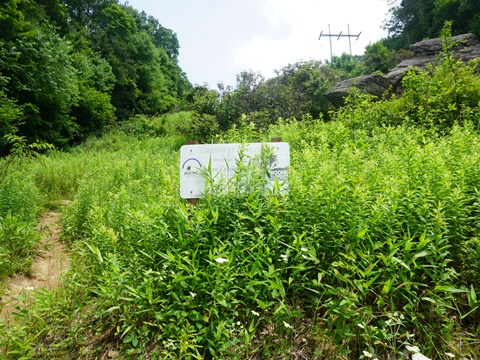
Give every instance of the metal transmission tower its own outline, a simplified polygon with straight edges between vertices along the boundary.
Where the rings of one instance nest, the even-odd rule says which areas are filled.
[[[339,34],[332,34],[330,28],[330,23],[328,26],[329,30],[329,34],[323,34],[323,31],[321,31],[318,41],[319,40],[323,37],[321,36],[329,37],[330,43],[330,60],[332,60],[332,37],[337,37],[337,41],[338,40],[342,37],[348,37],[349,43],[350,55],[352,55],[351,42],[351,37],[356,37],[357,41],[359,37],[361,33],[361,32],[356,35],[351,35],[350,32],[349,25],[347,25],[348,33],[346,34],[342,34],[342,30]]]

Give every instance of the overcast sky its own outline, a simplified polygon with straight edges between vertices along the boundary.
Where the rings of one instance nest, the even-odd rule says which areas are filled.
[[[245,69],[259,72],[266,77],[274,76],[274,70],[299,61],[330,60],[330,38],[324,36],[319,40],[320,33],[342,34],[361,35],[358,39],[354,37],[350,38],[352,54],[364,54],[365,46],[387,36],[386,32],[381,29],[382,22],[389,16],[387,0],[141,0],[127,0],[131,6],[156,18],[162,26],[170,29],[177,34],[180,46],[179,64],[192,84],[206,84],[215,89],[218,82],[228,85],[235,85],[235,76]],[[349,37],[331,38],[333,54],[338,56],[345,52],[350,54]]]

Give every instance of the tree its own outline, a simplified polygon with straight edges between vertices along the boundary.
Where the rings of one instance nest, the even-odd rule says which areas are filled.
[[[391,17],[384,22],[384,27],[389,33],[388,39],[384,43],[388,48],[397,50],[402,48],[406,49],[412,44],[427,38],[440,37],[442,29],[446,21],[452,21],[452,35],[458,35],[463,33],[472,32],[478,37],[480,36],[480,0],[402,0],[388,2],[392,6],[389,11]]]
[[[25,121],[18,125],[18,131],[32,141],[42,139],[58,145],[65,144],[72,138],[76,131],[76,127],[69,115],[70,107],[75,103],[78,92],[76,74],[70,55],[71,48],[68,43],[55,33],[55,29],[48,24],[31,29],[27,32],[19,33],[16,38],[3,43],[4,50],[0,62],[0,74],[8,74],[8,79],[5,87],[7,96],[15,100],[24,108]]]
[[[364,59],[364,63],[365,69],[367,73],[373,73],[379,71],[383,73],[387,73],[389,69],[395,65],[394,63],[395,54],[393,50],[388,50],[386,46],[383,45],[382,40],[372,44],[368,44],[365,49]]]
[[[319,61],[310,61],[306,62],[299,62],[287,66],[277,71],[274,78],[266,80],[259,74],[251,71],[244,71],[237,76],[236,89],[222,92],[220,105],[217,110],[217,119],[222,128],[227,128],[239,121],[243,113],[249,115],[249,120],[254,122],[260,129],[277,122],[279,118],[295,117],[300,120],[305,116],[316,118],[323,116],[327,118],[328,106],[323,94],[340,81],[340,72],[329,65],[324,65]]]
[[[118,0],[4,0],[0,5],[0,83],[1,135],[16,134],[31,142],[42,140],[61,146],[79,141],[92,134],[99,135],[117,119],[121,120],[139,113],[151,115],[168,111],[181,102],[184,95],[191,86],[177,62],[179,44],[175,33],[161,26],[156,19],[125,5],[120,5]],[[0,139],[0,153],[3,149],[4,144]]]
[[[333,56],[330,62],[328,61],[325,63],[333,69],[339,72],[339,76],[343,79],[353,78],[365,74],[365,67],[363,61],[363,56],[354,55],[350,55],[344,52],[340,57],[336,56]]]

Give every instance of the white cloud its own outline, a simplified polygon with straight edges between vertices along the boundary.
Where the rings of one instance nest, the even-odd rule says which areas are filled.
[[[259,71],[267,77],[273,75],[273,71],[296,61],[314,59],[321,60],[330,59],[330,39],[325,36],[318,40],[321,31],[325,34],[329,33],[329,23],[331,33],[335,34],[342,33],[354,35],[361,33],[359,38],[352,37],[349,42],[347,37],[331,38],[333,55],[340,55],[344,52],[349,53],[351,48],[353,54],[363,54],[366,45],[386,36],[385,32],[380,28],[388,10],[388,6],[384,0],[366,0],[362,1],[350,0],[323,1],[307,0],[264,0],[257,9],[261,12],[261,16],[256,16],[267,20],[268,30],[262,33],[254,33],[242,44],[237,45],[232,51],[232,59],[237,66],[255,71]]]
[[[388,5],[386,0],[237,0],[178,0],[172,1],[128,0],[132,6],[157,18],[161,24],[177,33],[180,44],[179,63],[191,82],[200,84],[206,82],[214,87],[219,80],[230,86],[235,83],[235,76],[243,70],[260,71],[265,77],[273,76],[273,69],[278,69],[301,60],[324,60],[330,58],[330,45],[327,36],[318,41],[320,31],[328,33],[328,24],[333,34],[341,31],[345,34],[349,24],[351,34],[362,32],[359,39],[351,38],[352,50],[353,54],[363,54],[366,44],[374,42],[387,35],[380,28],[383,20],[387,18]],[[348,38],[342,38],[338,41],[335,37],[332,41],[333,55],[339,55],[349,51]]]

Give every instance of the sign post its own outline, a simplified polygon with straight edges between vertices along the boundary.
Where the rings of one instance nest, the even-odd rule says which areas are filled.
[[[274,181],[285,182],[288,180],[288,169],[290,162],[289,144],[281,141],[279,138],[275,138],[269,143],[252,143],[242,144],[238,143],[228,144],[201,144],[184,145],[180,150],[180,197],[187,199],[196,199],[201,198],[205,188],[205,182],[204,171],[209,168],[213,177],[220,176],[228,181],[235,173],[241,148],[249,159],[259,156],[264,146],[270,147],[272,154],[270,158],[268,171],[270,175],[270,181],[273,187]]]

